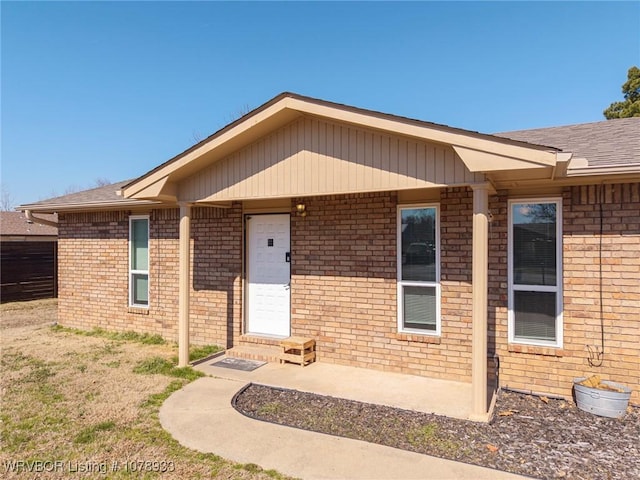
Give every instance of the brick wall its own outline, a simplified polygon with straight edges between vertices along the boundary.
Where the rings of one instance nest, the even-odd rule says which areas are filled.
[[[59,323],[65,326],[90,329],[96,327],[108,329],[127,330],[132,320],[127,313],[128,285],[128,248],[129,212],[117,211],[113,212],[59,214],[58,260],[59,264]],[[135,322],[135,330],[152,332],[152,325],[145,324],[149,317],[136,317],[143,321]]]
[[[440,204],[441,269],[442,299],[442,330],[443,366],[447,373],[445,377],[465,381],[471,381],[472,279],[472,236],[473,194],[471,189],[463,188],[442,189]]]
[[[634,389],[632,401],[640,404],[640,183],[599,186],[579,186],[566,188],[563,193],[563,203],[564,345],[563,350],[507,346],[506,282],[506,243],[506,196],[500,193],[491,206],[494,217],[490,259],[495,277],[490,283],[490,316],[493,310],[495,331],[499,340],[498,352],[501,360],[501,384],[548,393],[570,396],[573,378],[595,374],[627,385]],[[589,348],[596,352],[601,346],[601,322],[603,327],[605,352],[601,359],[589,355]],[[600,233],[600,198],[602,198],[602,237]]]
[[[458,301],[459,298],[470,299],[470,239],[459,241],[459,230],[470,227],[471,196],[466,189],[451,189],[443,194],[441,206],[443,238],[453,240],[442,254],[443,300],[442,338],[414,335],[399,334],[397,323],[396,255],[397,249],[397,196],[392,193],[379,193],[303,198],[309,212],[307,217],[292,216],[292,334],[316,337],[318,357],[320,361],[465,381],[470,381],[470,331],[465,333],[470,321],[466,316],[470,309],[467,301]],[[445,221],[445,212],[450,216]]]
[[[488,337],[487,341],[488,355],[492,356],[497,353],[504,354],[507,341],[508,289],[508,259],[507,255],[508,243],[508,196],[506,191],[500,191],[495,195],[489,197],[489,209],[492,215],[492,220],[489,224],[488,279]]]
[[[193,277],[191,297],[191,322],[190,329],[192,343],[215,343],[227,348],[232,346],[241,333],[243,227],[241,203],[234,203],[231,209],[203,208],[195,208],[192,217],[192,232],[193,244],[192,253]]]
[[[292,272],[292,334],[317,338],[319,360],[470,382],[471,348],[471,288],[472,192],[465,188],[442,189],[440,204],[442,315],[442,337],[398,334],[396,289],[397,197],[393,192],[303,198],[309,215],[300,218],[292,209],[291,226]],[[563,350],[507,345],[507,192],[503,190],[489,199],[493,219],[489,228],[489,352],[500,356],[500,383],[511,387],[569,396],[572,378],[596,373],[636,388],[632,400],[640,404],[640,350],[637,339],[640,327],[640,183],[599,187],[566,187],[563,196],[564,344]],[[60,215],[59,266],[60,324],[82,328],[98,327],[156,333],[173,340],[177,339],[178,209],[153,210],[151,217],[150,307],[146,315],[128,307],[128,211]],[[236,344],[241,332],[242,208],[237,202],[231,209],[194,208],[192,220],[192,271],[191,330],[193,343],[217,343],[228,347]],[[600,264],[602,268],[602,323],[604,327],[605,352],[601,365],[595,357],[590,364],[589,349],[601,346]],[[602,238],[600,232],[600,195],[603,201]]]
[[[149,309],[128,308],[128,257],[129,211],[63,214],[59,218],[59,321],[62,325],[85,329],[98,327],[111,330],[156,333],[176,342],[178,330],[178,209],[151,210],[149,251],[150,259]],[[225,346],[238,334],[240,322],[240,308],[242,233],[242,216],[240,203],[230,209],[194,208],[192,214],[192,289],[191,341],[195,344],[215,343]]]
[[[139,317],[144,316],[144,313],[148,313],[148,322],[153,333],[159,333],[164,337],[173,341],[177,340],[178,330],[178,293],[177,289],[179,269],[178,265],[179,235],[178,227],[179,217],[179,209],[173,209],[153,210],[150,215],[149,227],[150,231],[149,254],[150,258],[149,265],[150,270],[149,289],[149,310],[146,312],[140,308],[140,314],[131,317],[136,325],[143,321]]]

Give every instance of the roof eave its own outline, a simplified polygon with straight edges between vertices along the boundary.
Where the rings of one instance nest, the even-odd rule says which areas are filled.
[[[633,163],[635,164],[617,165],[595,166],[591,166],[571,168],[567,169],[567,177],[580,176],[611,175],[624,175],[632,174],[636,175],[640,174],[640,163]]]
[[[70,203],[66,204],[47,204],[43,205],[35,204],[27,204],[18,206],[15,210],[24,211],[29,210],[33,212],[47,213],[51,213],[73,211],[113,210],[150,206],[161,205],[162,202],[147,200],[132,199],[127,201],[127,200],[112,202],[107,202],[103,201],[99,202]]]

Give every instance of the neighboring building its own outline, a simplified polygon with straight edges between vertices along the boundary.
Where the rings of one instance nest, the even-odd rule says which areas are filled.
[[[82,328],[96,327],[156,333],[179,341],[181,365],[186,363],[188,343],[217,343],[229,348],[273,343],[289,334],[316,338],[318,360],[472,383],[474,416],[479,419],[489,410],[487,358],[499,360],[499,383],[510,387],[570,396],[573,377],[596,373],[634,388],[632,401],[640,401],[640,282],[640,118],[493,135],[483,134],[284,93],[138,179],[20,207],[35,212],[59,213],[60,324]]]
[[[13,212],[1,211],[0,216],[0,276],[1,282],[0,299],[3,303],[13,301],[57,297],[57,228],[51,226],[34,223],[28,220],[22,212]],[[41,217],[52,222],[56,222],[56,215],[51,214]]]

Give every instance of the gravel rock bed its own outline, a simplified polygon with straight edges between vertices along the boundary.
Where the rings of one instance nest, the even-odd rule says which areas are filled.
[[[251,384],[234,398],[234,406],[240,413],[256,419],[329,434],[356,439],[542,479],[625,479],[640,478],[640,408],[630,407],[623,419],[613,419],[596,416],[579,410],[574,404],[564,401],[505,391],[499,393],[493,419],[488,425],[435,415],[290,390]]]

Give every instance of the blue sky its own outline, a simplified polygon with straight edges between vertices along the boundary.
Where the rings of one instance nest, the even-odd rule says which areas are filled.
[[[488,133],[510,130],[603,120],[602,110],[622,96],[620,89],[629,67],[640,63],[640,2],[502,2],[318,3],[122,2],[2,2],[1,7],[2,183],[16,204],[32,202],[63,193],[70,187],[90,187],[98,177],[116,181],[139,176],[230,122],[248,108],[254,108],[284,91]]]

